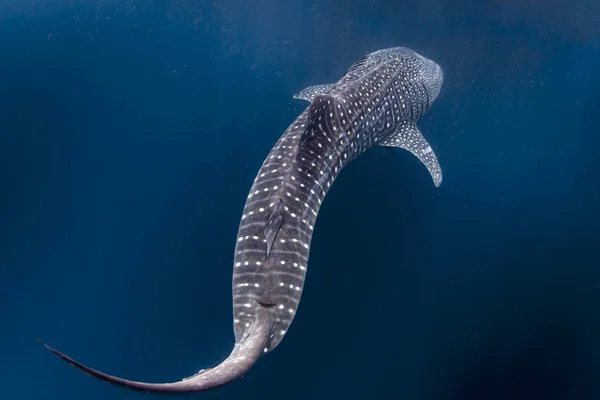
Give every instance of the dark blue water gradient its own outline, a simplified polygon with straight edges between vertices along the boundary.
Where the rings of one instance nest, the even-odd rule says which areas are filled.
[[[533,2],[359,1],[343,3],[323,1],[121,2],[12,1],[0,6],[0,284],[0,379],[6,399],[134,399],[141,395],[96,382],[56,360],[32,340],[35,336],[95,367],[135,380],[173,381],[215,364],[228,354],[233,342],[230,292],[233,248],[242,207],[255,173],[275,140],[305,105],[290,96],[306,85],[336,81],[353,61],[372,50],[404,44],[441,63],[447,77],[441,96],[420,123],[444,170],[444,183],[436,190],[423,166],[408,153],[374,149],[350,165],[340,176],[323,205],[314,236],[305,295],[294,324],[283,343],[237,383],[197,398],[321,399],[326,398],[479,399],[597,399],[600,392],[600,274],[597,260],[600,216],[598,145],[600,70],[600,11],[594,2],[572,1],[567,9],[559,1]]]

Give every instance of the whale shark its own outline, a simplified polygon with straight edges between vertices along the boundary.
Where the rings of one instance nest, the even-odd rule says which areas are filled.
[[[442,172],[435,153],[416,125],[417,120],[427,111],[439,94],[443,83],[443,71],[437,63],[406,47],[396,47],[376,51],[366,55],[351,65],[341,79],[335,83],[310,86],[295,94],[294,98],[308,101],[308,105],[277,141],[262,165],[251,187],[241,217],[234,254],[232,288],[235,344],[229,356],[216,367],[201,370],[193,376],[169,383],[147,383],[120,378],[91,368],[40,341],[49,350],[75,367],[94,377],[110,383],[147,393],[191,393],[214,389],[238,379],[248,371],[261,356],[277,347],[290,327],[298,308],[306,275],[312,234],[319,209],[334,180],[346,165],[370,148],[376,146],[405,149],[416,156],[426,167],[436,187],[442,183]]]

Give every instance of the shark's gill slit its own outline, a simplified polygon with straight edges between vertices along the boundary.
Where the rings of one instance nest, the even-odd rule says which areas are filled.
[[[313,230],[319,210],[327,192],[342,169],[354,159],[374,145],[408,150],[426,166],[436,186],[442,182],[442,172],[436,156],[416,125],[417,120],[438,96],[443,82],[443,72],[436,63],[405,47],[397,47],[372,52],[355,62],[340,80],[334,83],[307,87],[293,97],[310,103],[282,135],[270,152],[260,169],[248,195],[239,226],[233,261],[233,316],[235,343],[229,356],[214,368],[203,369],[188,378],[173,383],[150,383],[127,380],[95,370],[42,343],[50,351],[73,366],[101,380],[138,391],[153,393],[189,393],[210,390],[236,380],[248,371],[261,355],[274,349],[285,336],[297,311],[304,285]]]

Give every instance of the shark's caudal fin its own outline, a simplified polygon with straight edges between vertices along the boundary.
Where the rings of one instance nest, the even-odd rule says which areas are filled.
[[[149,383],[133,381],[106,374],[91,368],[79,362],[38,340],[42,345],[62,359],[91,376],[112,384],[142,392],[160,394],[183,394],[204,391],[224,385],[240,377],[252,367],[263,352],[267,344],[271,323],[266,310],[257,314],[257,321],[248,329],[247,333],[240,341],[236,343],[229,357],[216,367],[203,370],[192,376],[177,382],[167,383]]]
[[[379,146],[394,147],[399,147],[408,150],[418,158],[427,168],[433,180],[436,187],[439,187],[442,181],[442,171],[436,156],[428,142],[423,136],[416,125],[411,121],[407,121],[405,124],[401,125],[393,135],[379,142]]]

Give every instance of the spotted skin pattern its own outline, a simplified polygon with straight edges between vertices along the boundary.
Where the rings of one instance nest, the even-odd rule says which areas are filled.
[[[233,308],[235,344],[231,355],[215,368],[203,370],[179,382],[156,384],[126,380],[93,369],[44,344],[49,350],[72,365],[101,380],[142,392],[159,393],[188,393],[209,390],[231,382],[246,373],[261,355],[274,349],[286,334],[298,309],[307,269],[311,239],[319,209],[334,180],[346,165],[366,150],[376,145],[404,148],[416,156],[425,164],[437,187],[442,182],[442,173],[435,154],[416,126],[416,122],[429,108],[440,92],[443,80],[442,70],[436,63],[407,48],[397,47],[370,53],[353,64],[337,83],[307,87],[293,97],[311,102],[278,140],[261,167],[252,185],[241,218],[234,256],[233,287]]]

